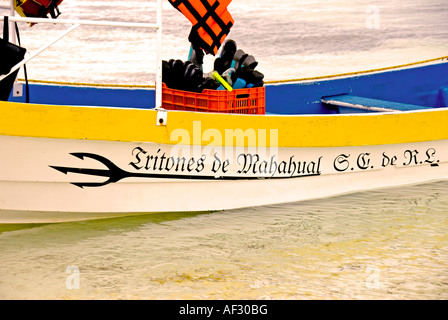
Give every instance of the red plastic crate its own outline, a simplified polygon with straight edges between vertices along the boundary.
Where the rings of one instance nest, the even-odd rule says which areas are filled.
[[[167,88],[163,83],[162,94],[162,107],[168,110],[179,110],[205,112],[228,113],[251,114],[265,114],[265,87],[261,87],[240,89],[236,89],[230,92],[226,90],[211,90],[207,89],[200,93],[191,92]]]

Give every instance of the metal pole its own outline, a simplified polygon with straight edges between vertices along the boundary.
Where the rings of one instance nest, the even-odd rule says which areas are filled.
[[[142,28],[150,28],[157,29],[157,24],[145,23],[120,22],[106,21],[83,20],[71,19],[57,19],[37,18],[23,17],[16,16],[8,18],[12,22],[20,22],[37,23],[60,24],[74,24],[87,25],[104,26],[119,27]],[[3,20],[3,16],[0,16],[0,20]]]
[[[156,43],[157,47],[156,54],[156,99],[155,103],[156,109],[162,108],[162,30],[163,4],[162,0],[157,0],[157,23],[158,29],[157,27]]]
[[[32,59],[38,55],[46,49],[54,44],[74,30],[81,25],[77,24],[72,26],[57,37],[50,42],[40,48],[35,52],[17,64],[13,67],[11,69],[9,73],[5,75],[1,75],[0,77],[0,81],[1,81],[17,70],[22,66]]]
[[[9,23],[9,41],[12,43],[17,44],[16,34],[15,30],[15,26],[14,22],[10,20]],[[15,16],[14,1],[16,0],[9,0],[10,11],[9,15],[13,17]]]

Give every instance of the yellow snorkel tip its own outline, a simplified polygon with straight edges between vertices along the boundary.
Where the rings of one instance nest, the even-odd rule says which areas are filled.
[[[223,85],[225,89],[226,89],[230,92],[234,89],[221,77],[217,71],[215,71],[212,73],[213,79],[214,79]]]

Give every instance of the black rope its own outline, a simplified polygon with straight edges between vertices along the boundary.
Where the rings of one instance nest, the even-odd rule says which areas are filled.
[[[26,86],[26,94],[25,92],[26,98],[26,103],[29,103],[29,85],[28,81],[27,72],[26,64],[23,65],[24,71],[25,80]],[[20,47],[21,45],[19,31],[19,29],[16,21],[15,23],[15,27],[18,43]]]

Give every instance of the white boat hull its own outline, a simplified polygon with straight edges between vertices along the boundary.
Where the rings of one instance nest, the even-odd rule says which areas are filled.
[[[136,214],[179,212],[205,212],[300,201],[365,190],[421,183],[448,178],[448,144],[447,140],[387,145],[319,148],[300,148],[244,149],[203,146],[194,148],[160,144],[0,136],[1,157],[0,196],[0,222],[5,223],[59,222],[102,218]]]

